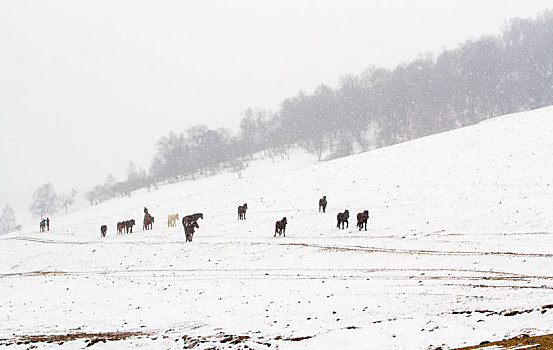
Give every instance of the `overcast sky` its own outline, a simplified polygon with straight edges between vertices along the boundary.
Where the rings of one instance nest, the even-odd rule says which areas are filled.
[[[340,75],[357,73],[372,65],[389,67],[415,58],[423,52],[438,53],[468,39],[499,32],[509,18],[533,16],[552,5],[551,0],[507,0],[301,1],[152,1],[134,0],[48,1],[1,0],[0,6],[0,206],[11,200],[30,203],[29,193],[42,183],[52,182],[59,192],[74,187],[84,190],[103,181],[110,172],[122,181],[129,160],[147,168],[154,152],[154,143],[169,131],[181,131],[194,124],[203,123],[211,127],[223,126],[236,129],[243,111],[250,107],[276,109],[281,101],[301,90],[309,92],[322,83],[336,87]]]

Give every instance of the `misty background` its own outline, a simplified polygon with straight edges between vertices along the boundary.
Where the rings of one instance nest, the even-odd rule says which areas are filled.
[[[189,2],[101,1],[92,3],[65,1],[47,2],[9,1],[0,3],[0,97],[0,208],[9,203],[15,210],[19,223],[28,223],[32,191],[42,184],[50,181],[61,194],[76,187],[79,199],[99,184],[105,185],[113,174],[111,195],[124,195],[135,186],[146,186],[158,181],[177,181],[199,174],[240,167],[236,160],[246,161],[252,152],[272,148],[279,156],[290,145],[300,145],[324,160],[466,125],[493,116],[552,104],[551,57],[553,50],[551,16],[546,13],[529,20],[508,21],[513,18],[535,16],[550,5],[545,1],[487,1],[339,2],[321,1],[260,3],[256,2]],[[216,150],[233,143],[235,154],[220,154],[194,169],[167,167],[168,160],[199,153],[201,141]],[[304,124],[324,120],[316,131],[306,136]],[[129,161],[135,165],[135,183],[114,186],[132,174]],[[105,193],[88,200],[93,204],[110,197]],[[282,133],[282,128],[296,133]]]

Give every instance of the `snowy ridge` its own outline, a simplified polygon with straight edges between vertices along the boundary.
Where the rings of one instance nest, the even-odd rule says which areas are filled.
[[[3,235],[0,288],[11,292],[0,301],[0,339],[17,335],[89,332],[142,331],[152,335],[97,343],[95,348],[147,346],[178,348],[191,345],[267,348],[267,343],[284,348],[361,348],[422,349],[468,345],[525,333],[538,334],[553,332],[553,313],[544,307],[552,301],[553,223],[553,107],[493,119],[484,123],[320,164],[306,154],[294,154],[291,161],[254,161],[240,180],[232,173],[162,187],[149,193],[140,190],[129,198],[119,198],[52,220],[52,232]],[[167,228],[167,214],[189,214],[197,212],[205,213],[192,243],[185,243],[182,226]],[[115,222],[135,218],[135,234],[115,236]],[[370,211],[368,232],[355,230],[355,215],[365,209]],[[351,214],[349,230],[337,230],[335,214],[348,208]],[[142,210],[145,205],[156,219],[153,231],[142,231]],[[273,238],[274,222],[287,216],[286,238]],[[246,221],[237,221],[236,207],[246,202],[249,208]],[[327,214],[319,214],[316,202],[324,194],[328,199]],[[101,224],[108,224],[108,236],[102,239],[98,232]],[[69,346],[87,346],[84,339],[63,343]]]

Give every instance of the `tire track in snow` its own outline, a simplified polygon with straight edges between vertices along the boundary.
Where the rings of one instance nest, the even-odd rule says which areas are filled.
[[[444,251],[434,250],[412,249],[404,249],[386,248],[362,246],[337,246],[302,243],[280,243],[280,245],[298,246],[312,248],[327,250],[344,251],[354,251],[374,253],[406,254],[433,255],[448,255],[471,256],[484,256],[488,255],[501,256],[530,257],[545,258],[549,258],[553,257],[553,254],[547,253],[528,253],[506,252],[482,251]]]
[[[186,278],[194,280],[213,279],[291,279],[295,280],[312,279],[337,280],[394,280],[398,281],[415,280],[476,281],[518,281],[529,282],[533,280],[553,280],[553,276],[531,276],[494,271],[455,269],[348,269],[338,268],[337,269],[205,269],[130,269],[95,271],[63,271],[59,270],[45,271],[41,270],[0,274],[0,278],[51,276],[101,276],[123,278],[139,277],[158,278]],[[464,273],[455,275],[450,273]],[[388,274],[378,274],[384,272]]]

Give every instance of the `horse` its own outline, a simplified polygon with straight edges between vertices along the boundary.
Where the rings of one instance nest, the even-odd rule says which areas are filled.
[[[39,227],[40,227],[40,232],[45,232],[46,228],[46,220],[41,220]]]
[[[200,218],[203,219],[203,213],[194,213],[196,214],[188,215],[183,217],[182,222],[183,226],[187,226],[184,224],[189,223],[187,224],[194,223]]]
[[[319,212],[321,212],[321,209],[323,213],[325,213],[325,211],[327,204],[326,196],[323,196],[319,201]]]
[[[118,222],[117,225],[117,234],[122,234],[124,229],[125,229],[125,222]]]
[[[179,221],[179,214],[170,214],[172,215],[168,215],[168,227],[173,227],[177,225],[176,222]]]
[[[132,233],[132,228],[135,224],[135,220],[133,219],[127,221],[126,222],[125,220],[124,225],[126,229],[126,233]]]
[[[106,235],[107,229],[107,225],[102,225],[101,228],[101,237],[105,237]]]
[[[283,234],[285,238],[285,231],[287,223],[287,220],[285,216],[282,220],[276,222],[275,227],[275,231],[274,238],[278,232],[280,238],[281,233],[282,234]]]
[[[349,227],[349,221],[348,223],[349,216],[349,212],[347,209],[343,212],[345,213],[338,213],[337,216],[337,227],[340,228],[340,223],[342,226],[341,228],[344,229],[344,223],[347,224],[348,229]]]
[[[360,232],[364,226],[366,232],[367,228],[367,221],[369,217],[369,212],[370,211],[366,210],[361,213],[358,213],[357,216],[357,226],[359,229]]]
[[[184,229],[186,240],[184,241],[188,242],[192,242],[193,235],[195,232],[194,228],[199,228],[199,226],[197,222],[193,222],[191,223],[186,223],[188,224],[184,225]]]
[[[152,216],[148,214],[149,215],[145,215],[143,222],[143,230],[148,230],[153,228],[154,218],[154,216]]]
[[[238,220],[245,220],[246,218],[246,210],[248,209],[247,204],[245,202],[243,206],[238,206]]]

